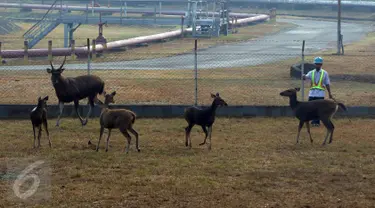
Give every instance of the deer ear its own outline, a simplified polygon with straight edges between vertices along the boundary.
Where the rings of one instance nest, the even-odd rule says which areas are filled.
[[[116,91],[113,91],[111,94],[114,96],[115,94],[116,96]]]
[[[41,101],[41,97],[39,96],[38,98],[38,102]]]
[[[47,70],[47,73],[52,73],[52,70],[49,68],[45,69]]]
[[[49,96],[47,96],[42,99],[47,100],[49,99]]]
[[[217,97],[215,95],[211,93],[211,97],[213,98]]]
[[[295,88],[296,91],[300,91],[300,88]]]

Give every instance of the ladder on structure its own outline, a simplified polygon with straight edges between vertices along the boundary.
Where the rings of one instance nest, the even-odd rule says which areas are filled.
[[[48,10],[42,18],[36,23],[27,31],[23,34],[24,39],[28,41],[28,47],[29,49],[36,45],[36,44],[53,30],[61,23],[61,20],[62,16],[65,12],[62,7],[62,2],[59,6],[57,3],[58,1],[63,2],[60,0],[55,0],[55,1]]]

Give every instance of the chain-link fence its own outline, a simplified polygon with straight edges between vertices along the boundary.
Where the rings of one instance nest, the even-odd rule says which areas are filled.
[[[288,100],[280,96],[280,92],[288,88],[301,87],[300,72],[291,69],[293,65],[301,62],[301,51],[302,41],[297,41],[293,43],[275,43],[271,41],[250,41],[229,45],[225,45],[197,51],[197,72],[195,66],[194,50],[181,54],[177,54],[171,49],[169,53],[165,48],[141,51],[143,47],[106,52],[97,57],[90,59],[86,56],[73,58],[68,55],[63,76],[70,77],[87,74],[97,75],[104,80],[106,92],[117,91],[116,104],[194,104],[196,98],[198,105],[209,105],[211,101],[210,93],[218,93],[231,105],[288,105]],[[304,61],[312,63],[314,57],[318,55],[324,58],[323,68],[330,74],[332,92],[334,97],[349,106],[360,105],[375,105],[375,71],[373,67],[375,53],[371,51],[361,51],[357,50],[345,51],[345,55],[332,55],[332,52],[314,53],[307,48]],[[2,96],[1,104],[35,104],[39,96],[50,95],[50,104],[57,104],[57,100],[50,76],[45,69],[50,67],[48,57],[29,57],[27,62],[24,58],[14,59],[2,59],[3,63],[0,67],[0,79],[1,83],[0,92]],[[54,67],[59,67],[65,57],[57,56],[53,58]],[[307,100],[310,83],[305,80],[305,100]]]

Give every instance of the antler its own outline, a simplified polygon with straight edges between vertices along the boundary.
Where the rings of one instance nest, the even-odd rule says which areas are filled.
[[[62,69],[63,65],[64,65],[66,60],[66,55],[62,64],[59,68],[60,69]]]
[[[54,70],[54,65],[53,67],[52,61],[50,61],[51,69],[52,70]]]

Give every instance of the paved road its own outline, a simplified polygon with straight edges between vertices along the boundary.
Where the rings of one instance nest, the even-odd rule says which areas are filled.
[[[250,66],[278,61],[301,55],[301,50],[302,40],[306,40],[306,54],[329,48],[336,48],[337,28],[337,23],[328,21],[287,19],[282,19],[277,21],[293,23],[298,25],[296,28],[274,34],[252,41],[241,43],[219,46],[200,51],[198,54],[198,69],[225,67],[233,67]],[[143,60],[98,63],[92,64],[92,69],[101,69],[105,70],[114,69],[194,69],[194,58],[193,54],[185,54],[171,57]],[[370,31],[370,26],[353,23],[342,23],[342,32],[345,44],[362,39],[366,33]],[[66,69],[87,69],[87,64],[67,64]],[[22,69],[40,69],[45,70],[47,65],[39,66],[22,66]],[[21,65],[12,67],[0,67],[0,69],[21,69]]]

